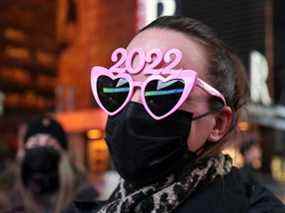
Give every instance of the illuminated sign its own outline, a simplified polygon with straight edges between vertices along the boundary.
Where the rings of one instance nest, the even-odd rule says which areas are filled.
[[[176,1],[174,0],[138,0],[138,29],[139,29],[148,24],[160,16],[170,15],[174,15],[176,11]]]
[[[256,103],[261,103],[265,105],[269,105],[273,102],[270,96],[269,91],[267,84],[267,81],[269,73],[268,63],[265,57],[260,52],[256,51],[252,51],[250,55],[250,75],[251,73],[250,80],[250,86],[251,100]]]

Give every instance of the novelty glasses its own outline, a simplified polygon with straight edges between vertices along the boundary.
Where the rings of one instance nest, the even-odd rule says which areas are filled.
[[[109,69],[98,66],[93,67],[91,73],[91,85],[93,94],[99,106],[111,116],[120,112],[127,104],[131,99],[134,93],[136,87],[140,89],[140,95],[142,103],[145,109],[151,117],[157,120],[160,120],[175,112],[186,100],[195,86],[200,88],[212,96],[220,98],[226,106],[226,102],[224,96],[214,88],[202,80],[197,77],[197,73],[192,70],[178,70],[166,68],[158,69],[151,69],[150,66],[144,64],[139,70],[125,68],[130,66],[126,66],[123,68],[113,66]],[[150,75],[142,82],[133,80],[132,74],[137,73],[144,68],[145,75]],[[182,55],[181,51],[174,49],[170,49],[171,53],[175,56],[175,60]],[[132,57],[134,57],[135,53],[139,56],[143,55],[141,49],[132,52]],[[162,54],[160,50],[156,49],[149,55],[155,55]],[[128,56],[125,49],[121,48],[121,56],[122,52]],[[111,59],[115,62],[114,52]],[[149,62],[145,59],[145,63]],[[165,60],[166,62],[171,60]]]

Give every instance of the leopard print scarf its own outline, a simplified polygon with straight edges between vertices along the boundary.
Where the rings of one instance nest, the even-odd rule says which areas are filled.
[[[226,155],[220,155],[215,157],[211,157],[203,161],[198,163],[193,167],[185,168],[180,176],[171,175],[162,181],[137,189],[135,189],[132,185],[127,183],[122,179],[107,204],[102,207],[98,212],[101,213],[127,213],[131,212],[146,213],[162,213],[171,212],[179,206],[182,202],[188,198],[191,193],[195,191],[200,184],[205,183],[209,183],[219,176],[223,176],[229,173],[232,167],[232,159]]]

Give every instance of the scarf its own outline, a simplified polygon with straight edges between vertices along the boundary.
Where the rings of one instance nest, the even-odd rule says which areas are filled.
[[[109,200],[107,204],[102,207],[98,212],[101,213],[127,213],[131,212],[144,213],[166,213],[171,212],[177,208],[182,203],[203,183],[210,183],[218,176],[222,177],[230,172],[232,168],[232,159],[227,155],[222,155],[210,157],[191,166],[185,167],[180,175],[171,174],[163,180],[150,185],[141,187],[139,188],[121,179],[118,186]]]

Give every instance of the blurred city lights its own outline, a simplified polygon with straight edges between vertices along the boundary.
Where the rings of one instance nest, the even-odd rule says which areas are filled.
[[[87,133],[87,136],[89,140],[94,140],[101,139],[103,136],[103,134],[101,130],[97,129],[91,129],[93,130],[89,130]]]
[[[248,131],[250,127],[250,124],[247,122],[246,122],[242,121],[244,122],[239,122],[238,125],[239,130],[242,131]]]

